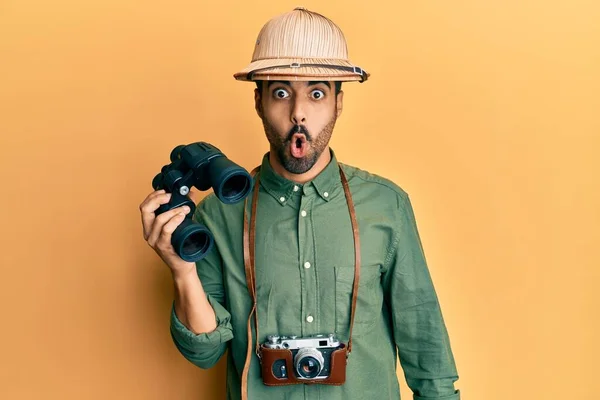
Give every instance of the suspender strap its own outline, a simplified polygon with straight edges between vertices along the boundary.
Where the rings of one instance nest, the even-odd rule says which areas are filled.
[[[261,358],[260,349],[257,310],[256,284],[255,269],[255,252],[256,214],[258,198],[260,173],[258,174],[259,166],[252,171],[251,175],[255,177],[255,181],[252,199],[252,207],[249,224],[247,216],[247,204],[248,198],[246,198],[244,205],[243,228],[244,226],[243,240],[244,260],[246,279],[249,292],[252,301],[252,305],[247,324],[247,334],[248,339],[246,359],[242,374],[241,386],[242,394],[242,400],[248,400],[248,376],[251,357],[252,342],[253,342],[251,325],[252,317],[254,317],[256,332],[256,344],[255,351],[259,359]],[[351,315],[347,353],[350,354],[352,347],[352,333],[359,285],[361,257],[358,225],[353,202],[345,174],[340,165],[339,169],[341,180],[345,195],[352,225],[354,245],[355,261],[354,279],[352,293]]]

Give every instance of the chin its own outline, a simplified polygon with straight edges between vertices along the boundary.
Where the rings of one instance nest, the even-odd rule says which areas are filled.
[[[302,174],[308,172],[316,163],[320,155],[316,153],[308,153],[305,157],[298,159],[294,157],[290,154],[288,149],[286,149],[284,154],[279,154],[280,161],[285,170],[293,174]]]

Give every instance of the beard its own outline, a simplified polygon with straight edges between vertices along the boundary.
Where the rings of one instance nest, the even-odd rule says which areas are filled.
[[[304,125],[295,125],[285,136],[281,136],[271,124],[263,116],[262,121],[267,138],[275,155],[282,166],[289,172],[295,174],[302,174],[310,170],[315,164],[329,143],[337,118],[337,112],[335,112],[330,122],[315,137],[309,133]],[[290,151],[293,135],[297,133],[303,133],[306,139],[307,153],[303,158],[293,157]]]

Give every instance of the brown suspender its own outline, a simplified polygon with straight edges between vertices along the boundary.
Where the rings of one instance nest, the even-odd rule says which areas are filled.
[[[252,301],[252,305],[247,324],[247,335],[248,341],[246,359],[242,374],[241,386],[242,396],[242,400],[247,400],[248,392],[248,375],[251,358],[252,340],[252,333],[251,324],[252,318],[254,315],[256,334],[256,346],[255,351],[259,359],[261,358],[258,324],[255,271],[255,238],[256,216],[259,188],[259,166],[250,173],[255,177],[255,181],[252,199],[252,208],[249,224],[247,217],[247,204],[248,198],[246,198],[244,205],[244,225],[243,242],[244,260],[246,279],[249,292]],[[351,311],[351,316],[347,354],[349,355],[352,349],[352,334],[357,297],[360,274],[360,262],[361,258],[360,249],[359,233],[354,206],[346,177],[340,165],[339,167],[340,175],[347,203],[352,225],[353,233],[355,257],[355,264]]]

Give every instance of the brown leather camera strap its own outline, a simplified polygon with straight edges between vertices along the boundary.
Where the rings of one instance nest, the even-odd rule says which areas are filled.
[[[355,263],[353,287],[351,309],[351,317],[349,333],[348,354],[352,352],[352,334],[357,298],[360,274],[361,260],[360,243],[359,230],[354,205],[347,180],[345,175],[340,165],[339,171],[340,170],[341,181],[343,186],[346,198],[353,231],[354,250],[355,256]]]
[[[256,347],[256,355],[260,358],[259,344],[258,321],[256,311],[257,305],[253,271],[254,273],[254,253],[255,247],[254,243],[255,237],[255,223],[259,189],[259,167],[256,167],[250,174],[255,177],[255,183],[253,191],[252,210],[251,214],[250,231],[248,227],[247,208],[248,197],[247,196],[244,204],[243,237],[243,248],[245,271],[247,285],[252,302],[252,306],[247,323],[247,342],[248,340],[246,359],[242,374],[241,384],[242,400],[247,400],[248,388],[248,375],[251,357],[252,341],[252,330],[251,325],[252,317],[255,316],[256,338],[257,336]]]
[[[246,359],[242,374],[241,384],[242,400],[247,400],[248,392],[248,375],[251,358],[252,340],[251,318],[254,317],[256,333],[256,344],[255,351],[259,359],[261,358],[260,351],[260,345],[258,325],[255,271],[255,238],[256,216],[259,188],[259,166],[250,173],[255,179],[252,200],[252,208],[249,223],[247,216],[247,208],[248,196],[244,204],[244,223],[243,244],[244,260],[246,279],[249,292],[252,302],[252,306],[247,323],[247,335],[248,341]],[[352,349],[352,334],[357,298],[360,274],[360,262],[361,258],[360,247],[359,233],[355,210],[349,187],[345,174],[339,165],[339,170],[342,184],[345,194],[352,225],[353,233],[355,260],[354,279],[352,292],[351,315],[347,353],[350,354]]]

